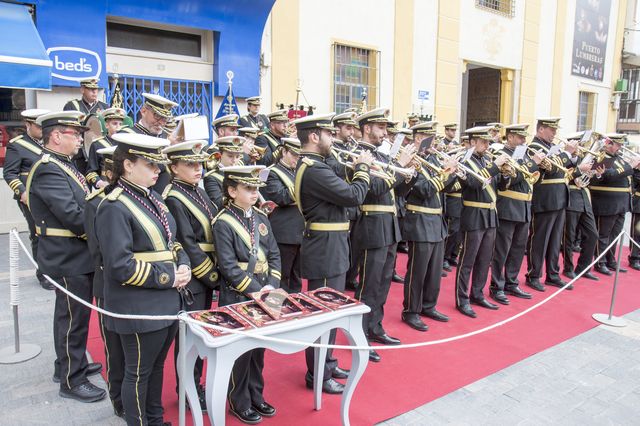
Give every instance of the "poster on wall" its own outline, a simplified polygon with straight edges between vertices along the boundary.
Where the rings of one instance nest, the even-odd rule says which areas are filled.
[[[611,0],[576,0],[576,6],[572,63],[572,75],[599,81],[603,81],[604,66],[609,28],[609,21],[611,9]]]

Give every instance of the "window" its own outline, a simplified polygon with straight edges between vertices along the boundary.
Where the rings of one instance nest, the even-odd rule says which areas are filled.
[[[379,52],[374,50],[338,44],[333,44],[334,65],[333,76],[334,86],[334,109],[338,114],[349,108],[356,108],[361,109],[363,97],[366,89],[366,106],[367,110],[376,108],[378,99],[379,65]]]
[[[110,47],[132,50],[155,52],[165,54],[185,56],[190,57],[201,58],[202,54],[202,34],[198,33],[193,33],[173,31],[132,25],[116,22],[107,22],[107,45]]]
[[[640,68],[635,68],[633,69],[624,69],[623,72],[622,78],[628,81],[627,91],[621,94],[618,122],[640,122],[640,118],[638,104],[640,101]]]
[[[595,112],[595,101],[596,95],[595,93],[579,91],[579,96],[578,113],[577,122],[577,131],[582,131],[586,130],[593,129]]]
[[[510,18],[515,16],[515,0],[476,0],[476,6],[479,8],[485,9],[505,16]]]

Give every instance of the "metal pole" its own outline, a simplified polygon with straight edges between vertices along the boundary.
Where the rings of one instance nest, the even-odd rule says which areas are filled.
[[[178,361],[179,383],[179,426],[185,426],[186,423],[185,388],[184,384],[186,376],[186,352],[185,354],[186,346],[186,323],[180,319],[179,322],[179,348]]]
[[[624,240],[622,232],[619,237],[618,246],[618,252],[617,261],[611,300],[610,307],[608,315],[600,313],[593,314],[592,317],[597,321],[602,323],[606,325],[618,327],[623,327],[627,325],[626,321],[622,318],[613,316],[613,312],[614,308],[617,289],[619,274],[621,258],[622,258],[623,242]]]
[[[15,305],[12,307],[13,313],[14,327],[15,353],[19,353],[20,351],[20,343],[19,326],[18,307],[19,306]]]

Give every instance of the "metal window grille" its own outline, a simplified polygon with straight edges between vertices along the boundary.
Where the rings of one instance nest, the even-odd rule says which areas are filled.
[[[595,94],[593,93],[580,91],[579,94],[578,115],[577,120],[577,131],[582,131],[594,128],[593,125],[595,102]]]
[[[349,108],[361,108],[364,89],[367,93],[366,110],[377,108],[378,99],[379,65],[379,52],[374,50],[360,48],[338,44],[333,44],[334,60],[334,109],[338,114]]]
[[[123,99],[123,108],[135,121],[139,120],[139,111],[144,102],[143,93],[155,93],[179,104],[172,111],[174,116],[196,112],[211,119],[212,115],[212,83],[205,81],[179,80],[126,75],[118,75],[119,84]],[[109,74],[109,87],[106,95],[108,104],[111,100],[113,85],[113,75]]]
[[[628,81],[627,91],[621,94],[619,114],[618,121],[631,123],[640,122],[640,108],[637,107],[640,102],[640,68],[633,68],[631,69],[624,69],[623,72],[622,78]]]
[[[511,18],[515,16],[515,0],[476,0],[476,7],[488,10],[499,14]]]

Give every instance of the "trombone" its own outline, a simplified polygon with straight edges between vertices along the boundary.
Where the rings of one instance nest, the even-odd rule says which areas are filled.
[[[379,177],[386,179],[392,178],[393,177],[384,172],[389,171],[393,173],[398,173],[406,179],[412,178],[416,172],[414,168],[404,168],[390,164],[385,163],[374,159],[373,164],[378,170],[373,169],[372,173],[378,171],[383,175],[374,174],[374,176]],[[340,154],[348,156],[355,160],[360,155],[360,151],[352,151],[344,150],[337,148],[333,148],[334,151]],[[353,163],[348,162],[340,163],[346,166],[353,165]]]

